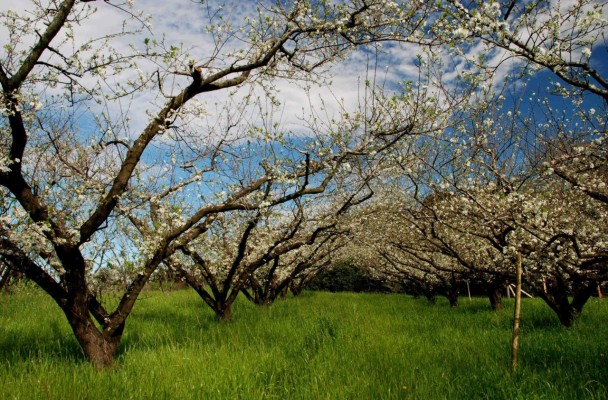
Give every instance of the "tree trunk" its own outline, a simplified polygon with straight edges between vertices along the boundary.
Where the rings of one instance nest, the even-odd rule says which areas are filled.
[[[568,306],[558,307],[555,310],[556,313],[562,325],[568,328],[572,326],[578,314],[575,311],[569,304]]]
[[[226,307],[222,309],[217,311],[216,310],[216,314],[220,320],[220,321],[224,322],[228,322],[232,321],[233,317],[233,313],[232,312],[231,307]]]
[[[458,288],[454,285],[454,286],[450,287],[445,290],[444,295],[448,300],[451,307],[453,308],[458,306],[458,300],[459,292]]]
[[[450,305],[453,308],[458,306],[458,297],[459,293],[458,282],[457,282],[455,273],[452,271],[450,283],[447,289],[447,293],[446,297],[448,298]]]
[[[501,286],[499,285],[492,285],[492,286],[488,288],[488,297],[490,302],[491,308],[494,311],[498,311],[502,309],[503,308],[502,301],[501,290]]]
[[[448,293],[447,297],[449,301],[450,306],[453,308],[457,307],[458,305],[458,292],[450,292],[452,293]]]
[[[571,303],[568,296],[569,292],[567,286],[558,278],[546,283],[546,290],[540,291],[536,290],[538,294],[549,306],[556,314],[562,325],[566,327],[571,327],[574,323],[576,319],[581,313],[584,306],[593,293],[595,283],[579,282],[573,286],[575,286],[573,297]]]
[[[289,290],[291,291],[293,296],[295,297],[299,296],[302,292],[304,287],[303,285],[300,285],[293,283],[289,285]]]
[[[124,323],[112,336],[108,336],[98,329],[88,311],[89,310],[64,310],[65,314],[77,340],[81,347],[85,355],[97,369],[102,369],[114,365],[114,357],[121,339],[124,328]]]
[[[582,285],[579,289],[575,291],[571,304],[571,305],[575,312],[575,316],[580,315],[584,306],[593,294],[594,290],[595,283],[590,283],[586,285]]]
[[[216,303],[216,307],[214,307],[214,310],[219,320],[223,322],[229,322],[233,320],[232,304],[230,303],[220,302],[222,303]]]
[[[241,291],[242,294],[250,301],[255,304],[256,304],[258,296],[257,291],[255,288],[251,288],[252,293],[251,294],[247,288],[242,288]]]
[[[436,294],[435,292],[427,291],[424,294],[428,302],[432,304],[436,304]]]
[[[258,294],[255,298],[255,299],[254,303],[258,306],[269,306],[273,304],[274,299],[270,293],[258,293]]]
[[[591,296],[593,291],[593,285],[585,285],[576,290],[571,303],[568,303],[567,298],[563,304],[559,304],[554,310],[555,310],[561,323],[566,327],[571,327],[574,323],[576,319],[581,313],[584,306]]]

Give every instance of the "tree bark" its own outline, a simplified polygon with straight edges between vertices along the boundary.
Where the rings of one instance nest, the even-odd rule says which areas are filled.
[[[221,322],[229,322],[233,320],[232,304],[225,303],[221,303],[223,304],[217,306],[214,310],[217,316]]]
[[[425,290],[424,293],[424,295],[428,302],[432,304],[436,304],[436,292],[432,290]]]
[[[289,289],[294,297],[296,297],[300,295],[304,289],[305,285],[301,282],[298,283],[294,280],[292,280],[289,285]]]
[[[124,324],[110,336],[99,330],[87,309],[83,309],[77,305],[75,307],[63,309],[65,314],[76,338],[87,358],[97,369],[103,369],[114,365],[114,357],[121,339],[124,328]]]
[[[494,311],[498,311],[502,309],[503,308],[502,301],[502,297],[501,293],[502,287],[501,285],[491,285],[488,289],[488,290],[487,294],[490,302],[491,308]]]
[[[565,300],[566,301],[554,308],[561,323],[566,327],[571,327],[581,313],[584,306],[591,296],[593,292],[593,285],[584,285],[584,286],[575,291],[571,302],[569,303],[566,295]]]
[[[573,325],[577,315],[574,311],[570,306],[566,306],[568,307],[559,307],[555,310],[561,324],[566,327],[569,328]]]
[[[594,291],[595,283],[590,283],[580,287],[579,289],[575,291],[571,304],[572,308],[573,308],[575,313],[575,317],[579,315],[582,311],[584,306],[591,297]]]
[[[449,301],[450,306],[453,308],[457,307],[458,305],[458,292],[451,292],[449,293],[448,293],[447,297]]]
[[[547,283],[546,290],[535,289],[537,293],[556,314],[561,324],[567,328],[572,327],[576,319],[580,314],[584,306],[594,292],[595,283],[589,282],[579,282],[575,287],[571,302],[569,298],[569,288],[562,282],[560,277],[558,277]]]

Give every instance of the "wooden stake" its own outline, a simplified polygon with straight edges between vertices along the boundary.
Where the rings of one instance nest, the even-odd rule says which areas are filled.
[[[601,286],[599,283],[597,287],[598,292],[598,296],[600,300],[601,299],[603,298],[603,294],[601,290]]]
[[[518,351],[519,345],[518,341],[519,337],[520,321],[521,302],[522,280],[522,256],[520,251],[517,257],[516,284],[515,296],[514,317],[513,327],[512,342],[512,374],[515,374],[518,364]]]

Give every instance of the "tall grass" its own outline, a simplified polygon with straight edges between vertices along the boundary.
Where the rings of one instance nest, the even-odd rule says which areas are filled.
[[[523,300],[520,346],[520,369],[514,377],[509,374],[510,354],[511,304],[507,302],[505,312],[492,313],[484,299],[463,300],[459,308],[451,310],[445,301],[434,305],[410,297],[398,295],[307,293],[266,308],[258,308],[245,301],[236,302],[234,323],[220,323],[193,292],[145,292],[128,321],[116,368],[96,372],[83,357],[60,311],[46,296],[35,291],[0,297],[0,398],[5,399],[191,399],[516,399],[608,399],[608,301],[592,300],[573,329],[564,329],[546,306],[537,300]]]

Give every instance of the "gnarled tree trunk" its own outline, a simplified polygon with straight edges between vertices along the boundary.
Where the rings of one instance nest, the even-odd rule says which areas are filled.
[[[502,296],[500,290],[502,290],[498,287],[493,287],[488,289],[488,293],[487,294],[490,302],[491,308],[494,311],[498,311],[502,309],[503,308],[502,301]]]
[[[495,311],[501,310],[503,308],[502,301],[502,291],[505,286],[505,282],[502,279],[496,278],[487,283],[486,287],[486,291],[492,310]]]
[[[106,334],[96,326],[88,310],[84,310],[74,307],[74,309],[63,310],[66,316],[75,336],[85,355],[96,368],[101,369],[114,365],[114,360],[123,332],[124,324],[116,331],[111,335]]]
[[[563,326],[567,327],[571,327],[582,311],[583,307],[592,295],[595,288],[595,282],[580,282],[576,284],[572,291],[572,300],[570,301],[569,297],[570,291],[567,286],[560,277],[556,277],[551,281],[546,283],[546,292],[544,286],[542,290],[535,289],[538,294],[556,314]]]
[[[218,301],[212,308],[219,320],[223,322],[229,322],[233,320],[232,303],[230,302],[225,302],[221,301],[221,302]]]
[[[453,308],[458,306],[458,298],[459,292],[456,290],[451,290],[446,293],[446,296],[448,300],[451,307]]]

